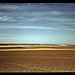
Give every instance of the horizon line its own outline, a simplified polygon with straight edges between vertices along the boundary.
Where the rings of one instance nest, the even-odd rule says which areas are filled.
[[[6,44],[4,45],[11,44],[38,44],[39,45],[41,43],[0,43],[0,45],[3,44],[3,45]],[[70,44],[62,43],[60,44],[71,45],[75,45],[75,44]],[[47,44],[50,45],[56,45],[54,44]],[[46,44],[45,43],[45,45],[46,45]],[[57,43],[57,45],[58,45],[58,44]]]

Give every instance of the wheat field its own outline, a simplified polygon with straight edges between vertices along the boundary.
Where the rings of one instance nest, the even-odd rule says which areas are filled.
[[[0,51],[0,70],[1,74],[3,71],[3,73],[10,72],[24,72],[22,73],[31,72],[75,72],[75,50],[28,50],[30,51],[26,50],[24,51]]]

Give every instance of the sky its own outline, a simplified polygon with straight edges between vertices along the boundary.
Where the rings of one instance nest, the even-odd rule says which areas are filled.
[[[0,3],[0,43],[26,43],[31,44],[29,43],[36,44],[75,44],[75,3]]]

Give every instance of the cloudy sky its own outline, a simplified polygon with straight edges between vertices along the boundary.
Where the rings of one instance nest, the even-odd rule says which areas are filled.
[[[0,3],[0,43],[31,43],[38,44],[36,43],[43,44],[75,44],[75,3]]]

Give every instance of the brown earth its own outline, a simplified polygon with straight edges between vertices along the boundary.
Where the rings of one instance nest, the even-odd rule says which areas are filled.
[[[11,51],[0,51],[0,72],[75,72],[75,50],[32,50],[26,51],[28,50],[24,51],[13,51],[9,50]]]

